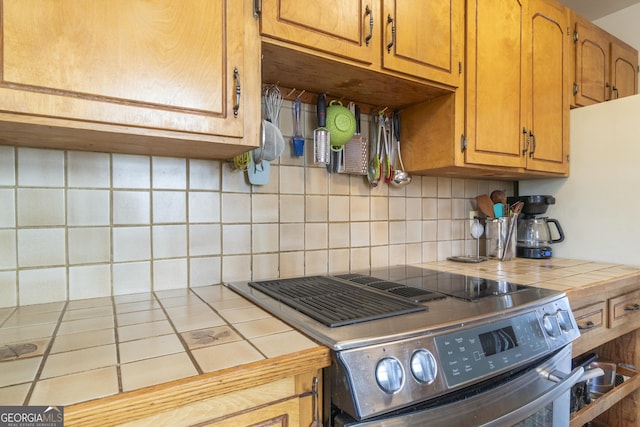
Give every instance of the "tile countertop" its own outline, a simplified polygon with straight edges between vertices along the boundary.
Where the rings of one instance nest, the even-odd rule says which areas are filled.
[[[44,304],[0,309],[0,405],[71,405],[185,379],[223,371],[260,361],[264,361],[318,348],[317,344],[222,285],[205,287]],[[640,275],[640,267],[561,259],[535,260],[518,259],[505,262],[490,260],[476,264],[465,264],[446,261],[422,264],[426,268],[463,273],[565,291],[632,277]]]

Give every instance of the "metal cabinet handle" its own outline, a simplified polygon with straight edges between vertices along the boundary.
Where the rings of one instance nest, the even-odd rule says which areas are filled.
[[[583,325],[578,325],[578,329],[581,330],[589,330],[594,328],[595,326],[595,325],[592,321],[588,321]]]
[[[532,133],[532,131],[529,131],[529,136],[531,139],[531,150],[529,153],[529,157],[532,159],[536,150],[536,144],[537,146],[535,134]]]
[[[392,38],[390,42],[386,47],[389,54],[391,52],[391,48],[393,47],[395,43],[396,33],[396,29],[394,20],[389,13],[387,20],[387,24],[391,24],[391,28]]]
[[[366,36],[365,41],[365,45],[368,46],[371,39],[373,35],[374,20],[373,15],[371,8],[367,5],[365,11],[365,18],[368,14],[369,18],[369,34]]]
[[[262,9],[262,1],[260,0],[254,0],[253,11],[253,15],[255,19],[259,19],[261,15]]]
[[[635,304],[629,305],[624,307],[624,310],[627,311],[639,311],[640,309],[640,304],[636,303]]]
[[[318,383],[319,383],[318,377],[314,377],[312,385],[312,415],[313,419],[312,420],[311,427],[321,427],[321,423],[319,411],[319,387]]]
[[[239,71],[237,67],[235,67],[234,70],[234,79],[236,83],[235,88],[235,103],[233,109],[233,113],[234,117],[238,117],[239,107],[240,109],[241,88],[241,84],[240,80]]]
[[[524,157],[529,149],[530,142],[530,138],[526,129],[526,128],[523,127],[523,129],[522,134],[523,132],[525,142],[525,146],[523,150],[522,149],[522,154]]]

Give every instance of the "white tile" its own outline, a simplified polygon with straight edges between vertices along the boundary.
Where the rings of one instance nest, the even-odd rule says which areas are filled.
[[[347,196],[329,196],[328,202],[329,204],[329,210],[328,217],[329,221],[349,221],[350,209],[350,198]]]
[[[85,228],[68,228],[68,235],[69,264],[81,264],[92,263],[109,262],[111,254],[111,229],[108,227],[89,227]]]
[[[219,161],[203,160],[191,159],[189,162],[189,188],[199,190],[220,190],[220,182],[221,170]]]
[[[110,192],[107,190],[77,190],[71,189],[67,191],[67,217],[68,225],[73,226],[87,226],[110,225]]]
[[[422,177],[422,197],[438,197],[438,177]],[[475,193],[474,196],[475,198]]]
[[[306,223],[305,226],[305,233],[304,237],[305,243],[305,249],[307,250],[326,249],[328,246],[328,223]]]
[[[188,284],[187,264],[187,260],[183,258],[184,259],[171,259],[155,261],[153,263],[153,291],[169,289],[186,288]]]
[[[348,272],[350,269],[350,253],[348,247],[343,249],[334,249],[329,251],[329,273],[339,273]]]
[[[451,220],[437,220],[437,239],[439,242],[446,241],[451,241]]]
[[[113,264],[113,295],[120,295],[147,292],[151,291],[151,262],[117,263]]]
[[[0,269],[15,269],[17,265],[16,262],[17,255],[16,248],[16,231],[12,229],[7,229],[3,230],[0,230]]]
[[[0,307],[13,307],[17,306],[18,302],[17,295],[17,288],[16,271],[0,271]]]
[[[240,255],[236,256],[226,256],[222,258],[222,278],[223,282],[233,281],[250,280],[251,278],[251,257],[248,255]]]
[[[113,181],[113,188],[150,189],[150,158],[146,156],[132,155],[114,154],[112,157]]]
[[[186,222],[186,192],[182,191],[153,191],[152,198],[153,211],[152,212],[153,224],[174,223],[182,223]]]
[[[326,222],[328,218],[328,197],[323,195],[324,196],[316,196],[310,195],[305,198],[305,221],[310,222]]]
[[[34,380],[39,366],[42,360],[42,357],[35,357],[33,358],[19,359],[0,363],[0,387],[33,381]]]
[[[329,191],[329,178],[325,168],[317,168],[305,168],[305,190],[307,194],[321,194],[326,195]]]
[[[66,269],[62,267],[57,268],[46,268],[23,270],[19,270],[19,304],[24,305],[39,304],[59,301],[63,301],[67,299],[67,291],[66,293],[67,284]]]
[[[368,221],[370,218],[370,210],[369,212],[370,205],[370,197],[365,197],[356,196],[350,198],[350,221]]]
[[[350,191],[351,184],[350,180],[351,176],[346,174],[331,174],[329,184],[329,194],[334,195],[348,195]]]
[[[19,226],[52,226],[65,224],[65,199],[63,189],[25,188],[19,188],[17,191],[17,218]]]
[[[351,247],[370,246],[370,222],[352,222],[350,225],[350,231]]]
[[[406,229],[407,243],[415,243],[421,241],[422,233],[422,221],[406,221]]]
[[[18,229],[18,267],[30,267],[63,265],[66,263],[65,248],[65,228],[36,228],[32,229]]]
[[[418,198],[405,198],[406,218],[408,220],[422,220],[422,199]]]
[[[389,265],[389,246],[382,246],[372,247],[370,251],[371,263],[372,266],[385,266]],[[352,269],[364,269],[369,268],[368,265],[364,266],[359,264],[363,262],[363,257],[354,257],[351,266]],[[365,248],[356,248],[352,250],[352,254],[357,251],[361,251]]]
[[[291,224],[280,224],[280,251],[289,251],[304,250],[304,223],[293,223]]]
[[[349,247],[350,238],[349,227],[349,223],[345,222],[340,223],[329,223],[329,248],[344,248]]]
[[[221,228],[219,224],[193,224],[189,226],[189,256],[218,255],[221,251]]]
[[[317,250],[315,251],[306,251],[304,259],[305,269],[305,275],[320,275],[328,273],[328,250]]]
[[[113,224],[118,225],[138,225],[150,223],[150,193],[147,191],[113,191]]]
[[[223,225],[222,230],[222,253],[225,255],[249,254],[251,250],[251,225]]]
[[[272,279],[278,277],[279,266],[278,265],[278,258],[279,258],[277,253],[271,253],[269,254],[257,254],[252,257],[253,261],[252,263],[253,269],[253,280]]]
[[[389,222],[385,221],[377,221],[371,223],[370,232],[371,238],[370,244],[373,246],[387,245],[389,242]]]
[[[112,229],[113,237],[113,262],[137,261],[150,259],[151,250],[150,248],[151,242],[150,231],[150,227],[116,227]]]
[[[298,195],[280,195],[280,223],[303,222],[305,217],[305,197]]]
[[[438,219],[452,219],[452,206],[451,199],[445,199],[439,198],[437,202],[437,209]]]
[[[438,200],[434,198],[422,198],[422,219],[427,220],[434,220],[438,218]]]
[[[152,227],[153,259],[163,258],[182,257],[187,255],[187,232],[186,225],[155,225]]]
[[[252,216],[251,221],[255,223],[274,223],[279,221],[279,199],[277,194],[254,194],[252,197],[252,210],[251,214]]]
[[[305,167],[289,166],[280,166],[279,170],[280,174],[280,194],[304,194],[305,172]]]
[[[194,287],[207,286],[221,283],[221,257],[213,257],[193,258],[192,256],[189,260],[189,282],[190,280],[189,286]]]
[[[220,192],[189,192],[188,198],[189,202],[189,209],[188,218],[190,223],[219,222],[221,217],[220,208]]]
[[[226,193],[222,193],[221,208],[222,214],[221,218],[223,223],[247,223],[251,221],[251,198],[248,194]]]
[[[277,252],[279,249],[279,228],[278,224],[252,224],[252,249],[253,253]]]
[[[406,220],[406,198],[393,198],[389,200],[389,220]]]
[[[60,150],[25,148],[20,147],[17,149],[18,169],[18,186],[49,187],[64,187],[64,151]]]
[[[15,148],[11,146],[0,146],[0,185],[14,186],[16,182],[15,157]]]
[[[14,189],[0,189],[0,204],[3,208],[0,211],[0,227],[16,227],[15,204],[15,193]]]
[[[376,221],[389,220],[389,208],[390,200],[385,197],[370,197],[371,213],[371,220]]]
[[[101,264],[100,265],[78,266],[69,267],[69,299],[73,300],[90,298],[103,297],[111,295],[111,269],[109,264]]]
[[[246,178],[246,173],[233,168],[232,164],[229,162],[222,163],[222,181],[221,190],[227,192],[235,192],[250,193],[251,187]]]
[[[152,157],[152,185],[154,189],[186,189],[187,174],[186,169],[186,159],[163,157]]]
[[[305,270],[304,265],[305,260],[304,255],[306,254],[302,251],[295,252],[279,252],[280,277],[297,277],[301,276],[305,274]]]
[[[437,177],[437,194],[438,198],[447,198],[447,199],[451,198],[452,184],[452,179],[447,177]]]
[[[87,152],[75,151],[69,151],[67,154],[67,170],[68,186],[71,188],[110,188],[110,155],[106,153]]]

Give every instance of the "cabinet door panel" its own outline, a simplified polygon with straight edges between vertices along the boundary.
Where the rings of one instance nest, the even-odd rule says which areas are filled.
[[[150,2],[139,0],[112,0],[108,2],[93,0],[3,0],[2,5],[2,31],[3,47],[1,92],[3,96],[2,109],[34,115],[136,126],[242,137],[242,120],[229,120],[235,102],[232,89],[235,85],[234,67],[243,75],[242,36],[231,32],[242,27],[242,4],[227,8],[224,0],[166,0]]]
[[[605,33],[589,24],[579,21],[576,25],[576,30],[578,34],[578,39],[576,49],[576,82],[578,86],[578,91],[575,96],[576,105],[588,105],[605,101],[609,99],[609,41]]]
[[[638,80],[638,53],[635,49],[623,47],[614,41],[611,45],[611,65],[613,98],[620,98],[637,94],[638,90],[637,86]]]
[[[568,25],[568,15],[566,9],[552,5],[545,1],[533,0],[530,3],[532,60],[532,72],[531,79],[532,89],[530,98],[532,115],[530,124],[535,140],[530,142],[527,154],[527,169],[563,173],[568,172],[569,110],[569,78],[570,40],[566,32]]]
[[[527,116],[524,90],[529,86],[525,84],[527,64],[526,46],[522,42],[522,32],[526,25],[526,6],[521,0],[474,0],[467,3],[467,38],[467,132],[468,143],[465,162],[501,166],[520,167],[524,166],[524,158],[521,154],[522,131],[525,126],[522,118]],[[500,22],[500,31],[496,31],[496,22]]]
[[[459,0],[432,0],[426,2],[422,0],[384,0],[383,5],[383,67],[408,74],[458,86],[459,82],[458,63],[461,59],[459,53],[462,22],[463,3]],[[391,49],[387,49],[387,45],[393,42]],[[389,23],[389,18],[394,21]],[[395,35],[391,32],[395,29]]]
[[[381,24],[380,20],[379,0],[328,0],[320,2],[302,2],[294,0],[262,0],[261,34],[316,50],[340,56],[369,64],[380,62],[379,37]],[[370,18],[374,16],[372,36],[367,45],[366,37],[370,34]]]

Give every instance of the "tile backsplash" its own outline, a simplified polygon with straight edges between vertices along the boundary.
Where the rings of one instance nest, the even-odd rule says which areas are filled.
[[[203,286],[227,281],[341,272],[353,269],[440,260],[452,255],[476,254],[475,243],[469,234],[468,214],[475,207],[474,196],[499,188],[512,195],[513,182],[416,176],[408,186],[396,188],[383,184],[373,189],[363,176],[328,173],[325,168],[313,164],[311,156],[312,139],[305,140],[305,157],[293,157],[289,136],[293,134],[291,104],[286,101],[280,114],[280,126],[288,143],[282,156],[272,164],[268,183],[263,186],[250,186],[245,173],[235,169],[230,162],[190,159],[0,146],[0,307],[90,298],[178,288]],[[310,139],[315,122],[313,106],[304,106],[303,134]],[[363,134],[369,125],[363,122]]]

